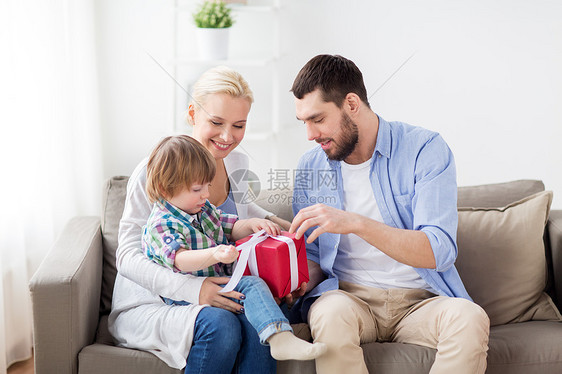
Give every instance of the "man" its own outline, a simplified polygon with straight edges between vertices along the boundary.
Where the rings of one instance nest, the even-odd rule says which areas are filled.
[[[485,373],[489,320],[483,309],[471,301],[454,266],[457,250],[456,172],[452,153],[439,134],[398,122],[387,122],[371,110],[360,71],[353,62],[340,56],[320,55],[310,60],[297,75],[292,88],[295,97],[297,118],[305,123],[308,138],[320,145],[302,156],[296,176],[311,183],[296,179],[293,208],[295,215],[290,231],[307,238],[310,279],[306,289],[310,290],[298,303],[303,319],[307,319],[315,342],[324,342],[328,347],[328,353],[316,360],[317,373],[368,373],[360,344],[375,341],[390,341],[416,344],[438,349],[431,373]],[[320,177],[331,173],[332,179]]]

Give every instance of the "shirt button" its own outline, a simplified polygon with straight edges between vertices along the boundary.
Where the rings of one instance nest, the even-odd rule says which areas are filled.
[[[381,158],[383,156],[379,154],[378,157]]]

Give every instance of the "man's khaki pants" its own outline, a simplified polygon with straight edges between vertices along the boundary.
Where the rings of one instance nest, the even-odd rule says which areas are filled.
[[[328,346],[328,352],[316,360],[316,370],[318,374],[340,373],[368,374],[360,344],[377,341],[388,341],[415,344],[437,349],[435,360],[430,373],[476,374],[485,372],[488,345],[489,325],[488,317],[481,307],[465,299],[437,296],[425,290],[409,289],[379,289],[340,281],[340,289],[326,292],[313,303],[308,315],[309,324],[314,342],[322,342]]]

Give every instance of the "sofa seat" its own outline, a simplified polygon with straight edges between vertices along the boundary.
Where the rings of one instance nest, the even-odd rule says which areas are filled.
[[[532,373],[543,374],[562,374],[562,357],[560,350],[562,331],[562,324],[543,321],[531,321],[492,327],[490,333],[487,374],[528,374]],[[112,346],[111,338],[107,330],[107,316],[102,316],[100,323],[96,343],[85,347],[78,355],[78,373],[83,374],[103,373],[108,374],[122,374],[125,370],[143,374],[155,373],[164,374],[180,374],[184,371],[172,369],[149,353],[137,350],[120,348]],[[430,348],[409,344],[376,342],[362,345],[367,366],[370,372],[375,373],[379,372],[401,374],[416,374],[429,373],[436,351]],[[278,363],[278,373],[307,374],[315,373],[314,362],[283,361]]]
[[[491,327],[488,357],[488,368],[486,373],[493,374],[501,374],[508,373],[512,374],[549,373],[562,373],[562,355],[560,351],[562,331],[562,323],[555,323],[547,321],[531,321]]]

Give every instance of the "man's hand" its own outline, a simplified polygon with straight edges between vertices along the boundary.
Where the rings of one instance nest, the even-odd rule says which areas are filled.
[[[315,226],[319,226],[307,237],[307,243],[311,243],[321,234],[325,232],[340,234],[346,234],[351,233],[361,217],[354,213],[348,212],[321,204],[317,204],[301,209],[293,220],[289,232],[295,233],[296,240],[302,237],[307,230]]]
[[[233,245],[219,245],[213,248],[213,256],[216,261],[221,263],[228,264],[234,262],[238,257],[238,252]]]
[[[307,283],[303,282],[299,288],[284,297],[284,298],[280,299],[276,297],[274,298],[276,302],[279,305],[283,300],[288,306],[292,306],[295,303],[297,299],[301,297],[306,293],[307,287]]]
[[[218,293],[223,288],[219,285],[227,284],[230,278],[226,277],[207,277],[201,287],[199,298],[199,304],[207,304],[211,306],[221,308],[232,312],[239,313],[243,305],[237,303],[229,299],[230,298],[242,300],[246,297],[243,294],[236,291],[232,291],[224,293]]]

